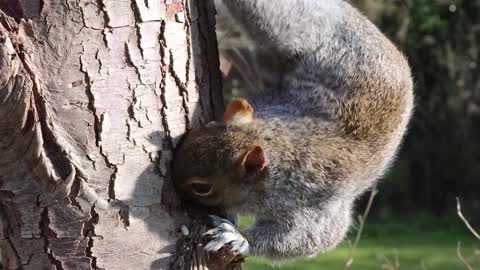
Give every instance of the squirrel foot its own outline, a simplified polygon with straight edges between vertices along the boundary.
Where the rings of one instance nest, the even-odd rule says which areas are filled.
[[[226,248],[237,255],[246,256],[248,252],[249,248],[249,243],[235,225],[228,220],[217,216],[211,215],[210,216],[212,223],[215,227],[204,234],[209,237],[209,241],[205,247],[205,250],[212,252],[216,252],[223,248]]]

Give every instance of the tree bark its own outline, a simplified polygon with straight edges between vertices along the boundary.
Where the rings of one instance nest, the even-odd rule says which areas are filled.
[[[173,191],[169,176],[169,168],[173,150],[185,130],[221,117],[223,107],[214,24],[214,9],[212,1],[146,0],[0,0],[0,247],[5,269],[168,269],[172,264],[175,256],[180,224],[188,222],[189,218]],[[187,256],[183,265],[193,260]]]

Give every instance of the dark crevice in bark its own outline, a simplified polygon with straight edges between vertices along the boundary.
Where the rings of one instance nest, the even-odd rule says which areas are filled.
[[[90,257],[90,265],[91,269],[96,270],[100,270],[97,265],[97,258],[94,256],[92,256],[92,252],[91,250],[93,247],[93,241],[94,241],[92,237],[89,237],[89,239],[87,245],[87,249],[85,250],[85,254],[89,259]]]
[[[160,97],[160,98],[162,105],[161,111],[162,119],[162,125],[164,129],[165,133],[165,138],[168,143],[169,147],[169,149],[172,149],[173,145],[173,143],[171,138],[171,134],[169,129],[166,111],[167,107],[165,96],[165,88],[163,86],[162,90],[162,93]]]
[[[187,57],[185,65],[186,79],[186,86],[188,86],[190,79],[190,66],[192,62],[192,45],[190,29],[191,29],[190,20],[191,20],[190,16],[190,12],[188,7],[189,6],[185,5],[185,12],[184,17],[185,15],[184,21],[185,21],[184,25],[186,40],[186,51]]]
[[[40,197],[42,195],[38,194],[36,198],[36,207],[40,207],[41,206],[41,202]]]
[[[98,221],[99,216],[98,215],[95,210],[95,203],[91,206],[89,214],[90,216],[88,220],[84,222],[82,230],[82,234],[85,238],[93,236],[95,236],[94,226]]]
[[[64,0],[65,4],[65,5],[67,9],[66,11],[68,12],[72,10],[70,5],[69,0]]]
[[[96,165],[96,160],[92,159],[87,153],[86,158],[86,159],[92,163],[92,166],[94,170],[97,170]]]
[[[127,141],[132,142],[135,147],[136,143],[135,139],[132,139],[132,128],[129,121],[130,119],[136,122],[138,127],[142,127],[139,121],[135,118],[134,105],[135,105],[137,101],[134,87],[133,89],[130,83],[128,83],[128,87],[132,92],[132,101],[131,99],[127,108],[128,119],[125,119],[126,129],[127,127],[127,133],[126,135]]]
[[[97,111],[95,104],[95,97],[93,93],[92,86],[93,82],[92,82],[89,74],[85,67],[80,56],[80,71],[84,73],[85,78],[84,79],[86,83],[85,88],[85,92],[88,99],[88,109],[92,112],[94,120],[94,125],[95,143],[99,150],[100,155],[102,156],[107,167],[113,170],[109,183],[109,194],[110,199],[114,199],[114,193],[112,197],[111,191],[113,191],[113,188],[110,188],[111,184],[114,183],[115,179],[117,170],[118,170],[116,165],[111,163],[108,158],[108,155],[104,153],[103,149],[101,145],[101,135],[102,129],[101,127],[103,119],[103,115],[99,117]]]
[[[179,90],[179,95],[182,96],[182,106],[184,110],[184,116],[187,128],[189,128],[190,127],[189,110],[187,102],[188,100],[188,91],[185,83],[183,83],[176,73],[174,69],[174,58],[173,54],[171,50],[169,50],[169,72],[170,74],[173,78]]]
[[[169,129],[167,116],[166,111],[168,109],[166,100],[165,95],[166,97],[166,78],[167,74],[166,69],[167,65],[166,60],[166,41],[164,36],[166,24],[163,20],[161,26],[159,37],[159,41],[161,69],[160,70],[162,77],[160,84],[161,92],[160,96],[160,100],[162,105],[160,112],[162,116],[162,124],[165,134],[165,141],[167,142],[169,149],[173,149],[173,144],[170,131]]]
[[[129,222],[130,214],[130,209],[128,205],[123,202],[119,200],[117,200],[114,204],[120,208],[118,214],[119,217],[123,224],[125,229],[129,229],[128,228],[130,225],[130,220]]]
[[[107,35],[107,31],[111,31],[109,29],[110,19],[107,13],[105,4],[104,4],[103,0],[96,0],[96,3],[99,10],[102,14],[103,20],[103,28],[104,28],[101,32],[103,37],[103,41],[106,47],[106,48],[110,49],[108,42]]]
[[[110,23],[110,19],[106,11],[106,7],[103,1],[104,0],[96,0],[97,6],[99,10],[103,13],[104,24],[104,28],[106,28]]]
[[[131,57],[130,50],[127,43],[125,41],[124,46],[124,50],[125,62],[127,66],[132,67],[135,69],[135,74],[136,72],[139,81],[143,84],[145,83],[141,80],[141,75],[139,70],[137,66],[134,63]],[[140,50],[142,49],[140,48],[139,48]]]
[[[83,228],[83,236],[88,239],[87,247],[85,251],[85,256],[89,258],[90,259],[90,263],[91,269],[98,270],[100,270],[97,265],[97,258],[93,255],[92,250],[94,242],[94,238],[93,237],[97,236],[95,233],[94,225],[98,223],[98,219],[99,217],[95,210],[95,203],[91,206],[90,213],[90,218],[84,223]]]
[[[97,61],[99,65],[98,70],[98,74],[102,75],[101,74],[102,66],[103,65],[101,60],[99,56],[100,50],[101,49],[97,49],[96,53],[95,54],[95,58]]]
[[[103,39],[103,40],[106,47],[106,48],[110,50],[110,49],[107,36],[107,31],[110,31],[109,28],[105,28],[101,31]]]
[[[125,42],[124,45],[124,52],[125,60],[124,60],[127,66],[130,67],[135,67],[135,65],[132,60],[131,57],[127,42]]]
[[[143,49],[141,45],[141,38],[140,23],[142,22],[141,17],[140,11],[137,4],[135,0],[131,0],[131,9],[132,9],[135,21],[135,26],[137,37],[137,47],[139,48],[142,58],[143,60],[144,58],[144,54]]]
[[[115,184],[116,176],[118,171],[118,167],[115,165],[114,164],[113,169],[114,170],[110,177],[108,184],[108,192],[109,200],[113,200],[114,201],[116,200],[115,195]]]
[[[28,257],[26,262],[21,264],[24,266],[29,265],[31,260],[34,255],[35,254],[30,254],[29,257]]]
[[[130,119],[134,120],[139,128],[142,128],[142,126],[140,122],[135,116],[134,106],[137,102],[136,89],[136,87],[134,87],[128,82],[127,81],[129,90],[131,90],[132,94],[132,99],[128,107],[127,108],[127,112]],[[127,138],[130,142],[130,136],[129,131],[130,133],[130,127],[127,119],[127,125],[128,131]]]
[[[131,134],[131,127],[128,119],[125,119],[125,124],[127,129],[126,133],[126,137],[127,141],[132,142],[135,147],[136,143],[134,139],[132,139]],[[133,105],[131,104],[130,104],[127,109],[128,113],[129,111],[129,117],[130,115],[130,110],[133,109]]]
[[[57,238],[57,236],[55,232],[49,227],[50,223],[48,208],[46,207],[45,207],[41,214],[41,218],[39,224],[40,229],[41,231],[40,235],[44,240],[44,251],[47,255],[51,263],[51,264],[55,266],[57,270],[63,270],[62,262],[58,259],[55,256],[52,251],[49,247],[50,243],[49,239],[52,238]]]
[[[108,185],[108,191],[109,199],[115,200],[114,186],[115,182],[116,176],[118,169],[116,165],[111,163],[108,158],[108,155],[104,153],[103,149],[101,145],[101,131],[102,133],[101,124],[103,118],[98,116],[97,111],[95,104],[95,98],[92,89],[92,82],[87,70],[84,65],[82,60],[80,56],[80,70],[84,73],[85,77],[86,86],[85,87],[85,91],[89,101],[87,106],[92,113],[94,118],[94,130],[96,142],[96,145],[99,149],[99,151],[104,160],[107,167],[112,169],[113,171],[110,178]]]
[[[166,112],[167,106],[165,97],[167,72],[174,67],[167,65],[166,58],[171,56],[170,54],[167,56],[166,47],[166,42],[164,34],[166,25],[165,21],[162,21],[161,28],[158,39],[160,51],[160,56],[162,80],[161,79],[160,85],[161,91],[160,98],[162,105],[161,111],[162,119],[162,123],[165,133],[165,137],[162,143],[162,149],[174,149],[173,141],[170,134]],[[180,209],[179,199],[176,197],[172,182],[170,181],[163,184],[161,202],[167,212],[172,216],[174,212]],[[167,171],[162,171],[162,169],[157,166],[156,173],[166,179],[171,179],[168,175],[169,166],[165,166]],[[169,153],[165,153],[164,151],[160,151],[158,160],[161,162],[167,162]]]
[[[135,98],[133,97],[132,96],[132,100],[127,108],[128,117],[133,120],[137,122],[137,118],[136,120],[134,110]],[[128,139],[131,136],[127,136]],[[134,91],[133,89],[132,91]]]
[[[110,177],[107,188],[109,199],[109,201],[115,201],[115,184],[116,176],[118,172],[118,166],[109,162],[107,155],[104,154],[102,150],[102,147],[100,147],[100,153],[104,159],[104,161],[107,167],[113,170],[110,176]]]
[[[94,119],[94,127],[95,141],[95,145],[100,148],[101,134],[101,129],[100,120],[97,113],[95,105],[95,98],[92,89],[92,82],[87,70],[86,69],[82,60],[80,56],[80,71],[84,73],[84,79],[86,84],[85,87],[85,91],[86,95],[88,98],[88,106],[87,104],[88,109],[92,112]]]

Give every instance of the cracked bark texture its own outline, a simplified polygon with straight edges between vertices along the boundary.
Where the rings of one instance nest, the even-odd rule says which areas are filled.
[[[0,247],[5,269],[168,269],[173,263],[180,224],[189,220],[174,193],[169,177],[169,168],[173,150],[185,130],[219,118],[223,108],[214,25],[214,9],[212,1],[148,0],[0,0]]]

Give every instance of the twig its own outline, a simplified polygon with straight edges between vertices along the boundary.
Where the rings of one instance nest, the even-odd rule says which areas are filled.
[[[384,255],[381,255],[381,257],[384,261],[384,264],[381,265],[382,269],[387,270],[400,270],[400,266],[398,258],[398,255],[396,255],[395,260],[395,262],[392,262],[389,258]]]
[[[393,250],[395,251],[395,265],[396,269],[400,269],[400,263],[399,258],[398,251],[397,249]]]
[[[381,257],[384,261],[384,264],[382,264],[382,269],[389,270],[395,270],[395,269],[391,261],[386,256],[382,254]]]
[[[382,269],[389,270],[400,270],[400,263],[397,249],[394,250],[395,254],[395,261],[393,262],[386,256],[382,254],[381,257],[384,261],[385,262],[382,266]]]
[[[461,209],[461,205],[460,202],[459,197],[456,197],[457,205],[457,213],[459,217],[460,217],[465,224],[466,226],[475,237],[479,240],[480,240],[480,236],[470,224],[467,219],[463,216]]]
[[[421,269],[423,270],[427,270],[427,268],[425,264],[425,260],[423,259],[421,259],[420,266],[421,264]]]
[[[466,260],[462,255],[461,252],[461,243],[462,242],[458,241],[457,248],[457,255],[458,257],[463,263],[467,268],[469,270],[475,270],[472,267]]]
[[[378,192],[378,191],[375,184],[371,190],[368,202],[363,214],[359,217],[360,225],[359,229],[356,235],[355,239],[353,243],[350,247],[347,259],[344,268],[344,270],[346,270],[350,269],[350,268],[353,263],[354,257],[353,259],[353,254],[361,238],[365,223],[372,205],[373,203],[374,198]]]

